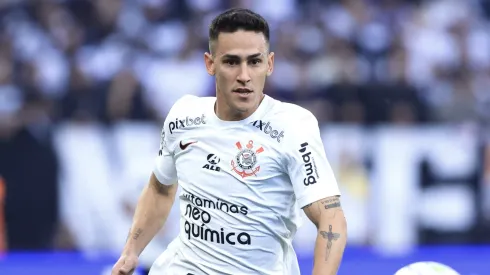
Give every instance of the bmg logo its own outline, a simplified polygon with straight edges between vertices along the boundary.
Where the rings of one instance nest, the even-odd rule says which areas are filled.
[[[302,153],[302,159],[304,163],[304,167],[306,172],[306,178],[304,178],[304,185],[307,186],[313,184],[317,182],[315,175],[313,175],[315,169],[316,172],[316,166],[314,162],[314,158],[311,156],[311,152],[307,152],[307,148],[309,144],[306,142],[302,144],[301,143],[301,148],[299,150],[300,153]]]
[[[204,113],[201,117],[191,118],[187,116],[185,119],[176,119],[175,122],[170,122],[169,125],[169,130],[170,134],[173,134],[173,131],[177,129],[182,129],[191,126],[195,125],[197,126],[202,124],[206,124],[205,117]]]

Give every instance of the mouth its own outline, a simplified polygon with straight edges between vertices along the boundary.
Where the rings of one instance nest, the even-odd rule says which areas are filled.
[[[234,89],[233,92],[241,95],[248,95],[254,92],[250,89],[246,88],[236,88],[238,89]]]

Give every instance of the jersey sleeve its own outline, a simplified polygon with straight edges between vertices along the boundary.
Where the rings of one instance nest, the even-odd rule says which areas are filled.
[[[337,182],[326,155],[321,137],[317,119],[309,112],[302,116],[296,131],[290,131],[292,134],[287,145],[287,171],[293,186],[297,201],[301,208],[309,204],[329,196],[339,196],[340,193]]]
[[[169,145],[170,143],[167,132],[168,126],[168,121],[169,115],[167,118],[162,129],[161,133],[160,146],[157,157],[156,156],[153,172],[155,176],[161,184],[167,185],[171,185],[175,183],[177,178],[177,173],[175,165],[174,155]]]

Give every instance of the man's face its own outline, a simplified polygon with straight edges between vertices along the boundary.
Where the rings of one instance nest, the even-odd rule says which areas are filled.
[[[213,45],[214,51],[213,55],[206,53],[205,60],[208,73],[215,76],[217,89],[217,100],[220,105],[229,115],[247,116],[253,113],[259,104],[263,96],[263,90],[267,76],[271,74],[273,69],[274,53],[269,53],[268,44],[263,34],[250,31],[238,31],[233,33],[221,33]]]

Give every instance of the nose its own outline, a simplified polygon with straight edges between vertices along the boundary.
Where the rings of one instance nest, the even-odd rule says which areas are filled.
[[[241,83],[241,84],[245,84],[251,81],[250,75],[248,69],[249,69],[247,65],[248,64],[242,64],[240,68],[240,72],[237,78],[237,81]]]

